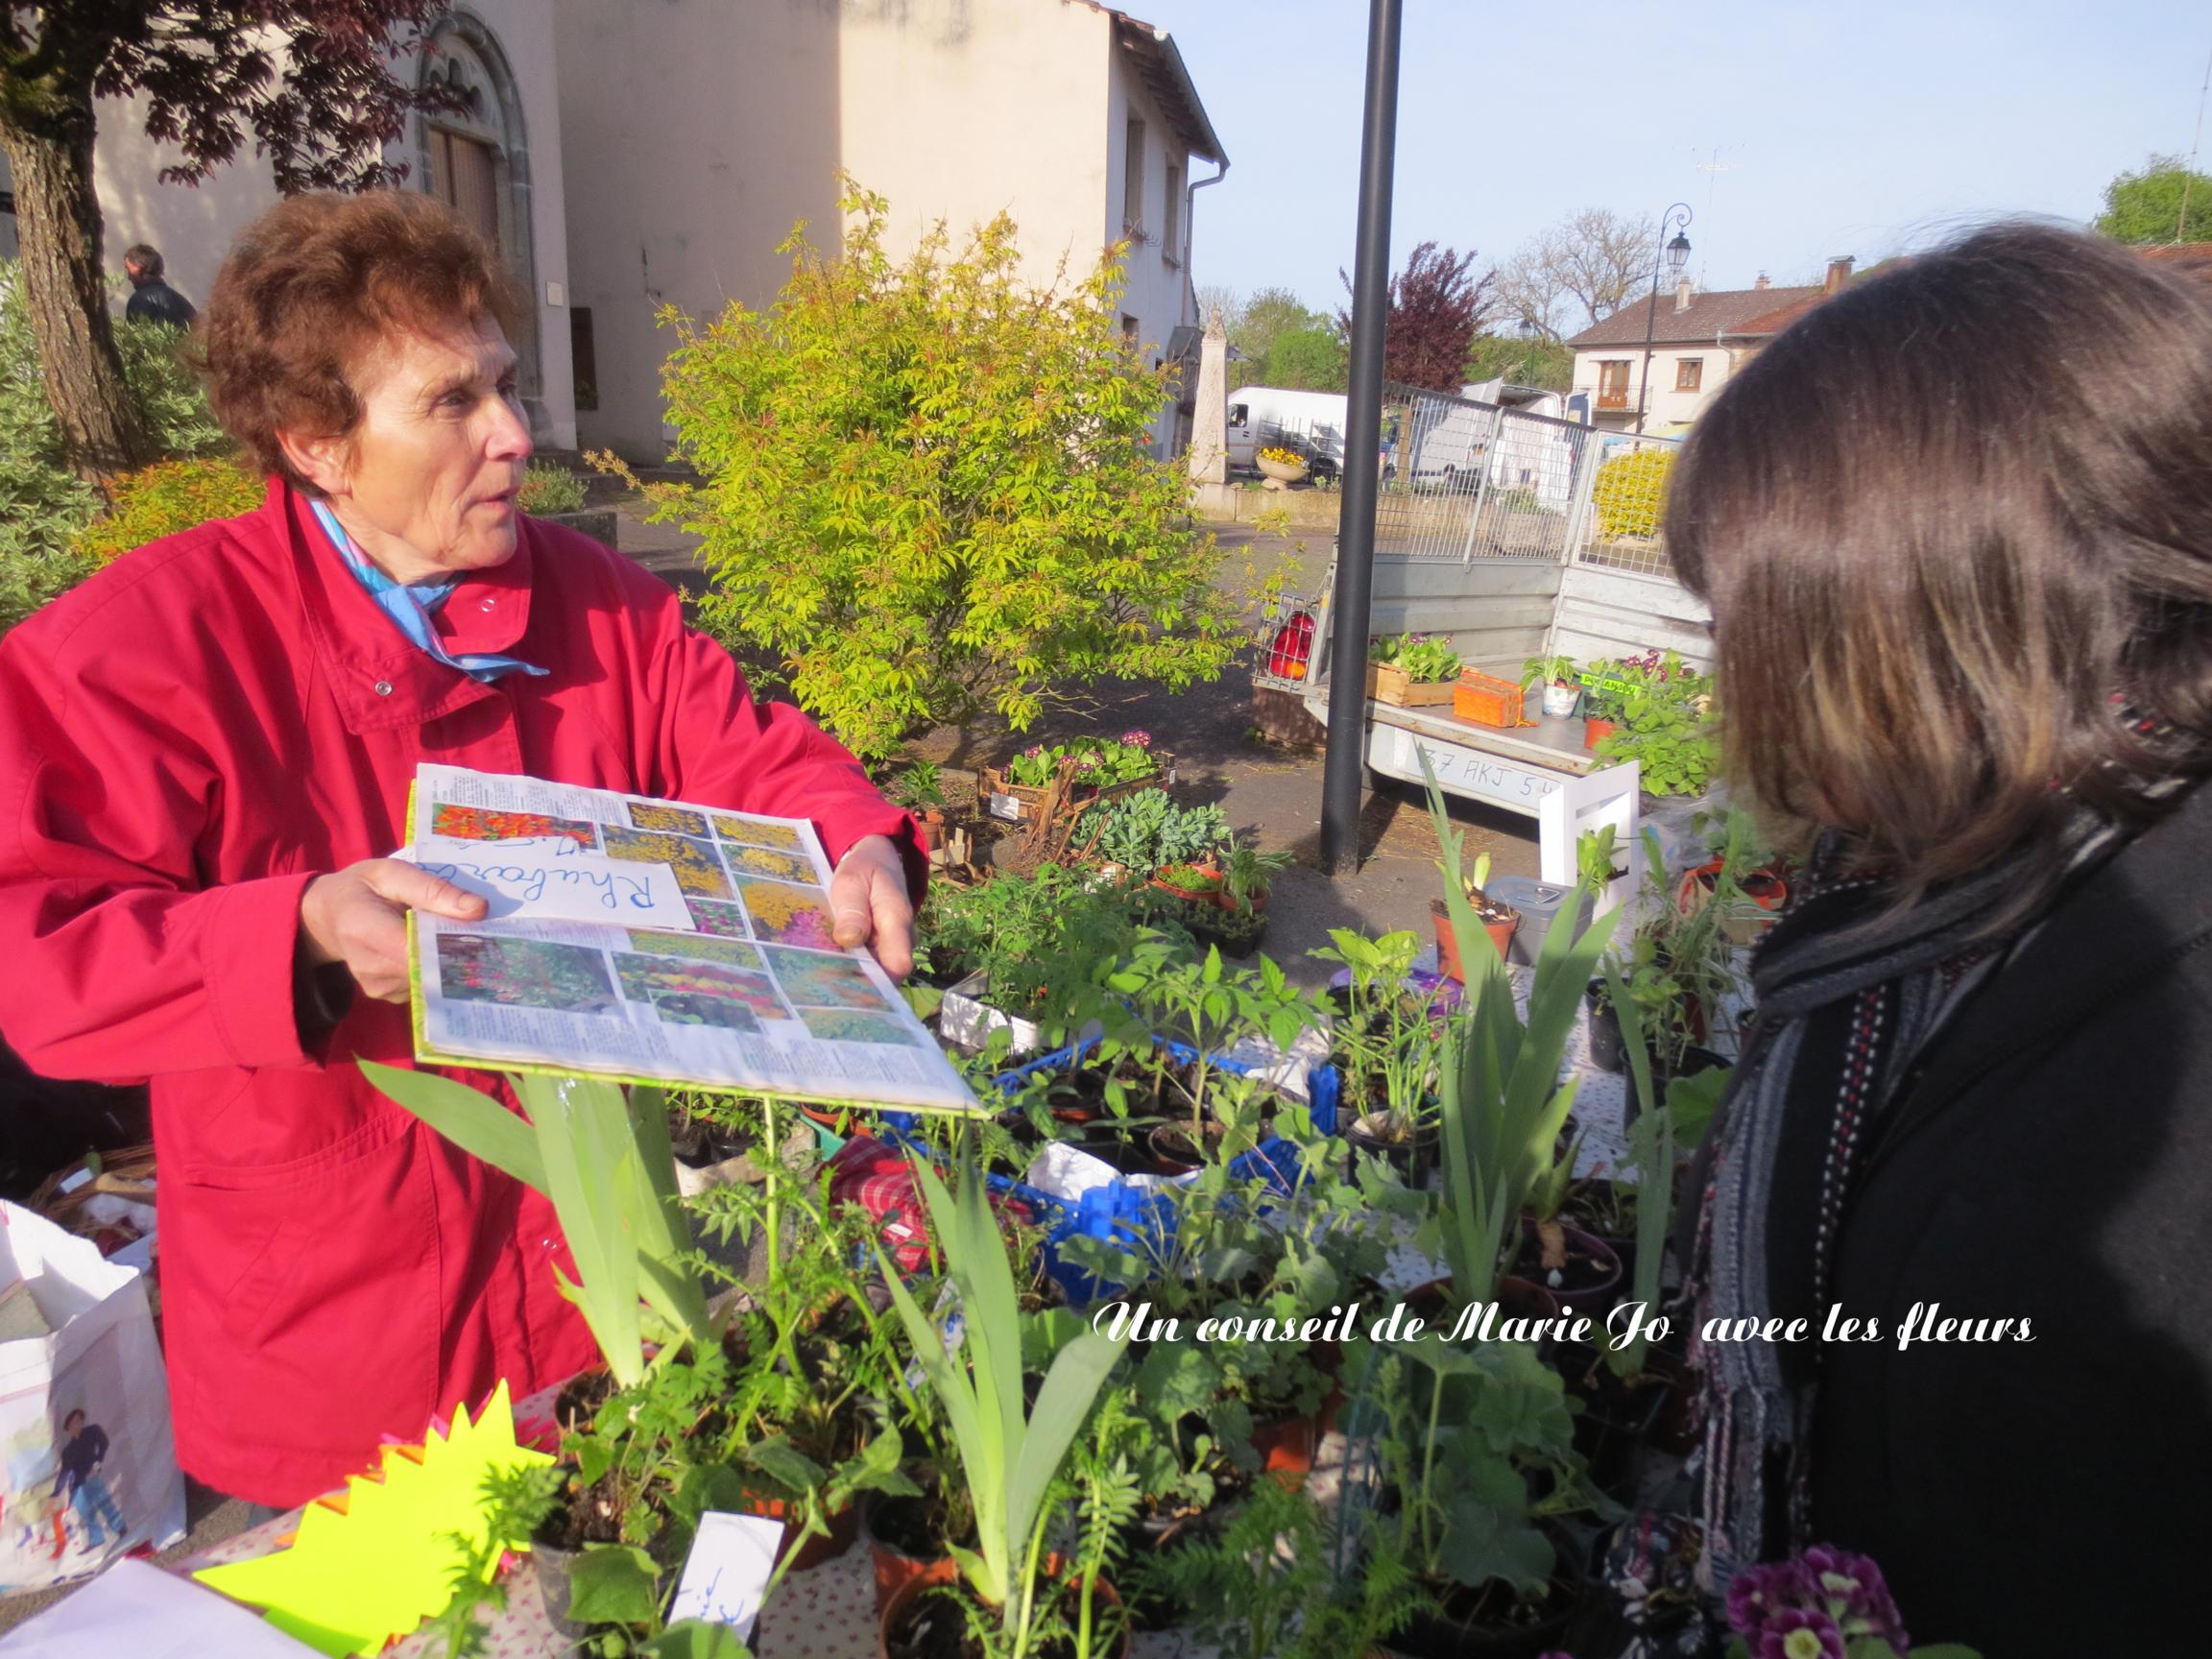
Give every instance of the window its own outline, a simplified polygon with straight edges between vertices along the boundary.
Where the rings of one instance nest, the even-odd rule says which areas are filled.
[[[1124,348],[1134,353],[1140,345],[1140,321],[1136,316],[1124,313],[1121,318],[1121,334]]]
[[[1684,358],[1677,360],[1676,367],[1675,388],[1676,392],[1697,392],[1701,389],[1702,358]]]
[[[569,312],[570,320],[575,406],[581,410],[595,410],[599,407],[592,315],[589,307],[572,307]]]
[[[1180,238],[1184,170],[1180,163],[1169,163],[1166,176],[1166,197],[1162,217],[1162,250],[1164,257],[1171,264],[1180,264],[1182,252]]]
[[[1127,121],[1124,161],[1124,196],[1123,222],[1125,230],[1135,233],[1141,232],[1143,225],[1144,195],[1143,180],[1145,124],[1141,118],[1132,117]]]
[[[1632,364],[1626,360],[1604,360],[1598,365],[1599,371],[1598,407],[1602,410],[1620,410],[1629,406],[1629,372]]]

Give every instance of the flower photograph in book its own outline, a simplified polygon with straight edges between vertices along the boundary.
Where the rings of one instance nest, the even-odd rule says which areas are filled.
[[[728,998],[692,993],[674,993],[656,997],[652,1000],[657,1016],[663,1023],[709,1026],[757,1036],[762,1032],[758,1018],[752,1008],[742,1002]]]
[[[891,1015],[842,1009],[804,1009],[800,1015],[810,1035],[820,1041],[850,1042],[898,1046],[913,1046],[920,1036]]]
[[[751,939],[752,929],[744,908],[739,903],[686,896],[685,904],[699,934],[734,939]]]
[[[674,833],[626,830],[611,826],[604,828],[603,850],[608,856],[628,861],[669,864],[682,892],[687,896],[726,900],[733,897],[728,874],[723,867],[713,843]]]
[[[742,939],[642,929],[627,929],[627,937],[633,950],[644,953],[715,962],[757,971],[765,968],[757,948]]]
[[[883,998],[856,961],[850,957],[772,945],[765,948],[770,965],[784,995],[794,1005],[881,1009]]]
[[[693,963],[666,957],[616,954],[613,961],[623,996],[631,1001],[653,1003],[670,995],[703,996],[729,999],[743,1004],[764,1019],[785,1019],[789,1017],[767,975],[709,963]]]
[[[757,937],[820,950],[835,950],[834,920],[828,908],[826,896],[818,890],[773,881],[740,878],[738,886]]]
[[[733,873],[803,883],[814,883],[818,878],[818,873],[810,860],[802,854],[726,844],[724,854]]]
[[[626,804],[632,827],[639,830],[667,832],[690,836],[704,837],[709,833],[709,825],[704,814],[661,804],[631,801]]]
[[[432,804],[431,833],[441,836],[475,841],[496,841],[519,839],[566,839],[587,850],[597,849],[597,826],[589,821],[565,819],[528,812],[500,810],[444,803]]]
[[[747,845],[791,852],[804,852],[804,844],[797,829],[789,825],[753,821],[718,815],[712,819],[714,830],[724,840]]]
[[[619,1003],[601,953],[595,950],[553,942],[443,931],[436,938],[441,995],[446,999],[541,1008],[576,1014],[614,1013]]]

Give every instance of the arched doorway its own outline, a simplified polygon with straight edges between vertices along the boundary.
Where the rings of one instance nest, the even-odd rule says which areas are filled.
[[[535,436],[544,437],[551,425],[543,397],[526,124],[518,87],[496,36],[478,17],[457,11],[436,23],[418,63],[422,84],[442,84],[460,94],[464,108],[419,118],[417,178],[422,189],[444,201],[498,249],[526,301],[521,336],[515,340],[523,403]]]

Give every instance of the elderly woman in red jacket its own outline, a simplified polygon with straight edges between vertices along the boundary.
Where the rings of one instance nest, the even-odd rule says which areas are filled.
[[[298,1503],[369,1462],[384,1433],[407,1434],[505,1378],[520,1395],[591,1361],[593,1342],[552,1270],[573,1271],[545,1200],[456,1150],[365,1083],[357,1058],[410,1065],[403,917],[409,906],[469,920],[481,902],[385,855],[404,842],[408,784],[423,759],[813,820],[832,859],[842,943],[870,941],[888,972],[905,973],[923,856],[912,823],[875,792],[853,757],[790,706],[756,704],[729,654],[684,624],[672,591],[593,541],[520,516],[516,498],[532,444],[517,408],[513,297],[489,250],[427,197],[387,194],[287,200],[244,232],[218,278],[201,330],[216,414],[271,478],[263,508],[132,552],[0,641],[0,1030],[36,1070],[62,1077],[150,1078],[159,1167],[164,1303],[178,1448],[185,1469],[213,1487],[271,1505]]]

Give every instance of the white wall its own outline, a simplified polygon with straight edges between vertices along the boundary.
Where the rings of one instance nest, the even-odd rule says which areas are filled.
[[[1187,199],[1191,160],[1126,58],[1114,47],[1106,116],[1106,197],[1102,232],[1109,241],[1123,237],[1124,174],[1129,119],[1133,116],[1144,123],[1142,226],[1150,240],[1130,242],[1125,257],[1126,281],[1121,305],[1125,315],[1137,317],[1139,341],[1146,363],[1158,362],[1175,326],[1196,321],[1186,264],[1193,242]],[[1154,421],[1154,452],[1164,456],[1171,451],[1177,419],[1170,403]],[[1183,181],[1175,207],[1177,229],[1172,248],[1166,235],[1168,170],[1178,165]],[[1202,162],[1202,170],[1210,176],[1214,165]]]
[[[1709,342],[1692,345],[1655,345],[1650,367],[1650,396],[1646,404],[1645,433],[1666,436],[1690,423],[1724,383],[1743,353],[1741,346],[1721,347]],[[1639,345],[1582,349],[1575,353],[1574,390],[1588,393],[1597,424],[1624,429],[1633,427],[1645,349]],[[1627,361],[1627,411],[1599,410],[1597,403],[1602,361]],[[1701,386],[1696,393],[1675,391],[1678,362],[1689,359],[1702,359]]]
[[[178,156],[145,135],[140,102],[101,102],[94,179],[104,219],[104,259],[110,277],[121,281],[123,252],[134,243],[147,242],[162,250],[169,282],[203,306],[220,265],[237,232],[277,199],[268,162],[243,145],[240,157],[195,187],[161,184],[156,175]],[[567,313],[547,301],[547,285],[568,286],[567,244],[550,0],[474,0],[454,10],[471,12],[497,37],[522,103],[533,194],[531,239],[541,347],[541,445],[565,448],[576,445]],[[410,184],[421,182],[421,156],[412,134],[387,153],[411,164]],[[417,67],[410,60],[400,71],[412,77]]]

